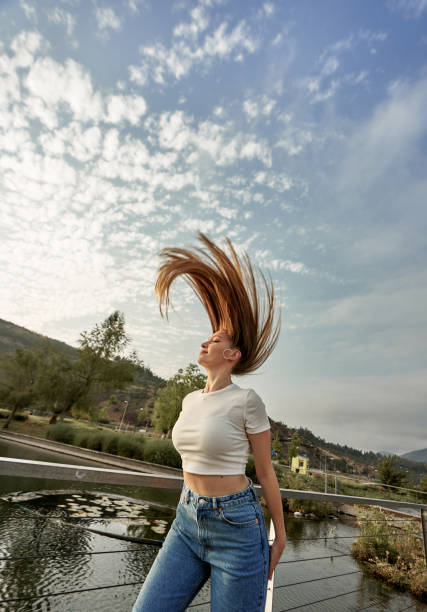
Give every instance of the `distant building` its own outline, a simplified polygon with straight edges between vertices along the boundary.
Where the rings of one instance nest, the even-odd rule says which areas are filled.
[[[302,474],[307,474],[309,471],[309,459],[307,456],[303,455],[298,455],[292,458],[291,467],[291,471]]]

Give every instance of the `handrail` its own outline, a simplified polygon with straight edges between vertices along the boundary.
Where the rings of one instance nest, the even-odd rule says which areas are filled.
[[[183,482],[183,476],[166,475],[115,469],[63,464],[41,461],[0,457],[0,476],[26,477],[66,481],[70,482],[145,486],[153,488],[159,488],[175,490],[181,490]],[[388,508],[395,508],[401,511],[406,509],[419,510],[422,523],[423,541],[425,554],[427,549],[427,505],[410,502],[325,493],[314,491],[304,491],[280,488],[280,494],[282,498],[313,500],[321,502],[347,503],[363,505],[373,505]],[[71,591],[26,597],[25,600],[31,600],[86,591],[134,585],[142,583],[140,581],[115,585],[104,585]],[[278,587],[273,585],[273,581],[269,581],[265,611],[271,611],[273,590],[293,586],[289,584]],[[360,570],[328,577],[314,578],[297,584],[352,574],[360,573]],[[359,591],[358,589],[311,603],[316,603]],[[258,495],[263,492],[262,485],[254,484],[254,488]],[[1,600],[0,603],[9,603],[25,599],[21,597],[17,599]],[[270,540],[275,532],[271,523],[270,523]],[[89,553],[85,551],[84,554],[104,554],[111,551],[100,551],[96,553]],[[7,494],[1,498],[6,500],[12,496]],[[196,607],[202,604],[194,604],[187,607]],[[305,561],[297,559],[288,562]],[[302,608],[301,605],[290,609]],[[13,561],[12,557],[5,561]],[[343,538],[352,536],[338,536]],[[347,555],[333,555],[337,556],[349,556]]]
[[[100,468],[12,458],[0,458],[0,475],[19,477],[31,477],[76,482],[87,482],[103,484],[111,484],[145,486],[155,488],[182,489],[183,476],[173,476],[104,468]],[[413,502],[403,502],[391,500],[335,494],[312,491],[305,491],[280,488],[280,493],[282,498],[324,501],[335,503],[349,503],[359,505],[374,505],[388,508],[405,509],[427,510],[427,505]],[[262,492],[262,485],[254,485],[255,490]]]

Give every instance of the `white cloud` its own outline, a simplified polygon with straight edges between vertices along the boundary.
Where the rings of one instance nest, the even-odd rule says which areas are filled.
[[[258,115],[269,116],[273,110],[276,105],[276,100],[270,98],[266,95],[262,95],[255,100],[248,99],[244,101],[243,105],[243,109],[248,119],[255,119]]]
[[[313,135],[311,130],[303,128],[301,129],[293,125],[287,123],[284,129],[280,135],[279,140],[275,143],[275,147],[283,148],[290,156],[295,156],[301,154],[307,146],[313,142]]]
[[[12,62],[9,61],[6,56],[3,56],[3,61],[2,63],[3,69],[6,69],[6,64],[10,65],[8,72],[11,73],[16,68],[24,68],[28,67],[33,63],[35,54],[44,46],[46,47],[45,41],[37,31],[22,31],[12,40],[10,47],[14,54]]]
[[[141,117],[146,113],[146,102],[141,96],[133,95],[112,95],[107,98],[106,102],[107,110],[105,118],[106,122],[115,124],[120,123],[126,120],[132,125],[137,125],[140,121]]]
[[[339,63],[336,57],[331,56],[327,59],[322,68],[321,73],[323,75],[329,75],[335,72],[339,66]]]
[[[122,23],[120,19],[116,14],[112,8],[108,7],[101,8],[95,5],[95,15],[98,27],[101,31],[109,29],[117,30],[121,28]]]
[[[61,104],[65,104],[67,110],[73,114],[75,118],[83,121],[92,120],[96,122],[102,119],[103,113],[103,107],[101,95],[94,91],[89,73],[79,64],[71,59],[67,59],[63,65],[48,57],[36,59],[24,81],[25,86],[32,95],[46,105],[47,109],[56,109]],[[31,113],[31,103],[28,109]]]
[[[31,5],[24,0],[20,0],[20,6],[24,13],[28,19],[32,19],[33,21],[37,21],[37,17],[35,7]]]
[[[135,13],[139,13],[139,7],[141,6],[145,6],[147,1],[148,0],[128,0],[128,6],[131,12]]]
[[[358,185],[359,190],[369,188],[372,184],[401,168],[417,158],[417,145],[427,132],[427,116],[424,110],[427,106],[427,78],[423,78],[413,83],[396,81],[389,87],[387,99],[377,106],[371,118],[363,125],[356,128],[355,133],[349,144],[348,157],[343,160],[341,179],[342,190],[353,189],[352,185]],[[363,183],[359,181],[363,176]]]
[[[172,113],[161,113],[157,124],[152,118],[148,121],[147,125],[158,134],[159,144],[164,148],[168,148],[177,151],[181,151],[188,148],[192,149],[194,153],[201,152],[208,153],[218,166],[228,166],[240,159],[252,160],[257,159],[267,166],[271,166],[272,161],[270,148],[265,140],[255,140],[253,135],[233,131],[232,126],[224,126],[212,121],[202,121],[196,127],[192,118],[187,116],[181,111],[176,111]],[[193,162],[194,157],[190,157]]]
[[[57,24],[62,24],[65,26],[68,36],[72,36],[75,25],[75,18],[72,14],[65,11],[57,6],[52,9],[48,10],[47,15],[50,22]]]
[[[222,22],[212,34],[206,33],[204,39],[199,41],[199,34],[207,28],[208,18],[203,8],[197,7],[191,12],[192,20],[187,24],[180,24],[175,28],[172,45],[168,48],[161,43],[139,47],[143,62],[138,66],[134,65],[129,66],[130,79],[140,85],[144,85],[149,77],[162,86],[170,75],[176,80],[181,79],[197,66],[201,66],[206,70],[214,60],[230,58],[234,52],[247,53],[254,53],[258,46],[258,42],[253,38],[245,20],[240,21],[231,31],[227,22]]]
[[[401,12],[407,18],[412,18],[417,19],[421,17],[423,13],[427,10],[427,0],[388,0],[387,5],[391,10]]]
[[[262,184],[279,193],[282,193],[291,189],[294,185],[294,181],[287,175],[283,173],[282,174],[278,173],[262,171],[255,174],[254,182],[258,184]]]
[[[197,38],[199,34],[205,30],[209,24],[209,18],[205,10],[202,6],[197,6],[190,12],[191,18],[190,23],[181,23],[176,26],[173,31],[173,36],[178,37],[193,39]]]
[[[274,12],[275,8],[273,3],[271,2],[264,2],[263,7],[264,12],[267,17],[270,17]]]
[[[274,47],[275,46],[279,45],[282,40],[282,34],[280,33],[278,33],[272,41],[271,43]]]

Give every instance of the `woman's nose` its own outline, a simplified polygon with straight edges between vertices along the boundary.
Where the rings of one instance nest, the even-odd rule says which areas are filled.
[[[207,348],[208,344],[208,341],[203,341],[205,342],[202,342],[201,346],[204,348]]]

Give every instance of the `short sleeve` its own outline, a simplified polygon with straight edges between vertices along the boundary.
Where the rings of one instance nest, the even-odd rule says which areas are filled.
[[[252,434],[259,433],[271,428],[265,406],[263,402],[256,392],[251,389],[248,392],[246,405],[245,420],[245,429],[247,433]]]

